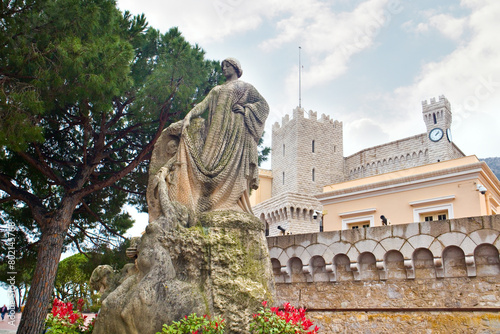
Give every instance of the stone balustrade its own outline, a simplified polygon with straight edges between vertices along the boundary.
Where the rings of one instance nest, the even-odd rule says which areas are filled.
[[[427,279],[453,277],[500,276],[499,250],[500,246],[500,215],[495,215],[438,221],[385,226],[360,229],[273,237],[267,239],[276,283],[324,282]]]

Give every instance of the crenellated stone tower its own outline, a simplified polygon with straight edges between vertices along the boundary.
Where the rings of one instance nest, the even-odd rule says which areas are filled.
[[[304,109],[297,107],[293,112],[292,120],[288,115],[283,117],[281,126],[277,121],[273,126],[272,133],[272,168],[273,172],[272,193],[272,198],[254,207],[253,211],[261,220],[265,221],[270,236],[285,234],[294,234],[316,232],[320,230],[322,214],[322,206],[314,195],[322,192],[323,186],[334,183],[344,181],[343,133],[342,122],[331,120],[329,116],[323,114],[318,121],[317,112],[307,111],[308,117],[304,115]]]
[[[273,125],[272,136],[272,160],[273,180],[272,195],[275,196],[285,192],[292,192],[307,195],[312,195],[322,192],[323,186],[344,180],[343,133],[342,122],[331,120],[329,116],[323,114],[318,121],[317,112],[309,111],[308,118],[304,117],[304,109],[297,107],[293,112],[293,119],[290,120],[288,115],[282,118],[282,126],[277,122]]]
[[[427,131],[428,159],[428,163],[433,163],[453,159],[456,151],[452,143],[451,130],[452,116],[450,103],[442,94],[436,102],[436,98],[431,98],[429,103],[428,100],[422,101],[422,112]]]

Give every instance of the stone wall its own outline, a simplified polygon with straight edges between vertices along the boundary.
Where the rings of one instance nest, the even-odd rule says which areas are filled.
[[[345,170],[346,180],[351,180],[399,170],[428,164],[427,133],[418,135],[363,150],[345,158]]]
[[[308,309],[308,315],[321,329],[320,333],[406,333],[412,331],[418,333],[498,333],[500,329],[500,281],[498,276],[494,277],[458,278],[448,278],[440,280],[426,279],[328,283],[307,283],[277,284],[277,298],[276,303],[282,305],[285,301]]]
[[[282,193],[264,202],[260,203],[252,208],[254,214],[261,219],[262,222],[266,224],[266,228],[269,236],[277,236],[285,234],[300,234],[320,231],[321,214],[322,206],[318,200],[314,197],[304,195],[295,193]],[[284,231],[279,229],[278,226],[286,230]]]
[[[401,333],[411,331],[421,333],[500,333],[500,261],[499,257],[500,239],[500,215],[377,227],[371,228],[267,238],[277,287],[276,305],[287,301],[293,305],[307,307],[310,315],[322,329],[322,333]]]

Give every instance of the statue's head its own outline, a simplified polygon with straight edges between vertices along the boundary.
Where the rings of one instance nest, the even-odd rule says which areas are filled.
[[[222,61],[221,66],[223,66],[225,62],[226,63],[230,64],[235,70],[237,74],[237,75],[239,79],[242,75],[243,71],[240,63],[237,59],[229,57]]]
[[[176,153],[179,145],[179,140],[175,139],[171,139],[167,144],[167,146],[166,150],[168,154],[172,155]]]

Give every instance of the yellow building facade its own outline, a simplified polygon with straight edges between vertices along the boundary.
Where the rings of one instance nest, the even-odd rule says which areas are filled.
[[[325,186],[322,194],[315,195],[323,206],[323,223],[325,231],[381,226],[385,223],[390,224],[405,224],[413,222],[433,221],[474,216],[497,214],[500,210],[500,183],[485,162],[479,161],[474,155],[461,158],[445,161],[359,179]]]

